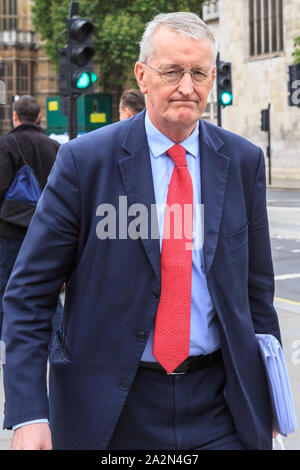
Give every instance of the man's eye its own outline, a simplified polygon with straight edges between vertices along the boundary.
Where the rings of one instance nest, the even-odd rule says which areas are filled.
[[[194,72],[193,70],[193,74],[198,77],[203,77],[207,75],[203,72],[199,70],[195,70]]]
[[[170,76],[176,76],[179,72],[175,70],[170,70],[165,72],[164,71],[165,75]]]

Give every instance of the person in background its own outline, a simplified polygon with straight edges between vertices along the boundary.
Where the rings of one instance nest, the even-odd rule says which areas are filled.
[[[24,165],[23,157],[33,170],[42,190],[46,186],[47,179],[55,160],[60,145],[45,134],[40,126],[41,112],[40,106],[36,99],[28,95],[20,97],[13,105],[13,119],[14,129],[4,136],[0,138],[0,207],[11,184],[17,171]],[[20,248],[27,232],[27,228],[22,226],[13,224],[0,219],[0,337],[1,335],[3,315],[2,300],[6,286]],[[54,325],[58,322],[59,314],[54,319]],[[58,307],[59,313],[62,307],[59,302]]]
[[[131,117],[137,114],[142,111],[145,107],[145,99],[143,95],[140,90],[136,89],[128,89],[123,92],[121,96],[119,107],[119,113],[120,121]]]

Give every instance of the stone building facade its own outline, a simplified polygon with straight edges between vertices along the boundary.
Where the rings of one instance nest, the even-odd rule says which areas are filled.
[[[0,0],[0,80],[5,81],[6,93],[6,104],[0,104],[0,133],[3,134],[11,129],[11,105],[13,96],[18,95],[30,94],[36,97],[40,103],[42,110],[42,126],[46,128],[46,112],[45,108],[46,100],[46,96],[55,94],[58,88],[57,77],[55,70],[45,55],[42,45],[38,37],[35,33],[32,23],[32,16],[31,9],[33,0]]]
[[[293,63],[292,55],[295,37],[300,36],[300,0],[213,0],[205,2],[203,9],[203,18],[210,27],[215,35],[221,60],[232,62],[233,98],[233,105],[222,110],[222,123],[223,127],[245,137],[263,148],[266,154],[268,134],[261,131],[261,110],[271,105],[271,170],[273,186],[300,188],[300,107],[288,107],[288,66]],[[215,118],[215,109],[209,113]],[[214,102],[216,92],[212,95]]]

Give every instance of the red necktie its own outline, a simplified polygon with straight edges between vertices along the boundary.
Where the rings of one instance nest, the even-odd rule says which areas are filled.
[[[190,325],[192,268],[192,251],[191,247],[193,220],[193,189],[191,176],[186,161],[185,149],[179,145],[175,145],[166,152],[172,159],[175,165],[169,186],[164,224],[164,232],[161,255],[161,296],[157,312],[154,332],[153,355],[168,373],[173,372],[189,355]],[[169,224],[168,213],[172,216]],[[174,206],[174,217],[172,210],[167,211]]]

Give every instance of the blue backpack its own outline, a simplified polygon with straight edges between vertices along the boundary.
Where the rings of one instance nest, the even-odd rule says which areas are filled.
[[[32,168],[27,163],[22,153],[18,142],[14,135],[12,136],[16,143],[24,164],[16,173],[14,178],[6,194],[0,209],[0,219],[13,224],[23,227],[28,227],[32,217],[36,208],[36,205],[42,193],[40,185]]]

